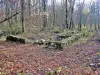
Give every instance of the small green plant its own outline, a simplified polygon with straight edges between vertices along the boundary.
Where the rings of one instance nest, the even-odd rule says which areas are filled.
[[[17,75],[22,75],[22,73],[17,73]]]
[[[53,71],[48,71],[50,72],[46,72],[45,75],[53,75]]]
[[[73,32],[74,31],[65,30],[57,35],[62,38],[67,38],[72,36]]]

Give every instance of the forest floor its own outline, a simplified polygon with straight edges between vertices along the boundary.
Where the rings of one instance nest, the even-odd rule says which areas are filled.
[[[27,44],[21,44],[8,42],[2,41],[0,41],[0,75],[4,75],[1,73],[6,73],[6,75],[16,75],[15,72],[24,74],[22,73],[27,73],[25,74],[28,75],[30,74],[28,73],[34,73],[31,75],[45,75],[44,72],[49,71],[55,70],[61,68],[59,67],[63,67],[59,75],[64,75],[66,73],[68,75],[100,75],[100,67],[97,67],[91,68],[88,66],[90,61],[93,59],[90,59],[96,55],[96,54],[100,54],[100,51],[99,53],[95,53],[100,49],[100,43],[95,39],[100,38],[100,36],[97,37],[91,37],[91,38],[87,43],[81,44],[77,44],[66,47],[63,51],[48,49],[43,48],[37,45]],[[19,75],[21,75],[20,74],[16,74]]]

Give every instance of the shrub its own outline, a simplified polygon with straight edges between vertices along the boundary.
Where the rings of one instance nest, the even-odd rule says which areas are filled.
[[[71,37],[74,32],[72,31],[65,30],[59,34],[57,35],[61,38],[66,38]]]
[[[21,26],[17,25],[14,26],[13,26],[10,28],[9,26],[8,31],[8,32],[13,35],[19,34],[23,33],[22,32]]]
[[[5,32],[6,34],[7,35],[12,34],[13,35],[22,33],[22,30],[21,23],[19,22],[15,23],[13,23],[13,24],[9,26],[5,24],[1,27],[0,26],[1,31]]]

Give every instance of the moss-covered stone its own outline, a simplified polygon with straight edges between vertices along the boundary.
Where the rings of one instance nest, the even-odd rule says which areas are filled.
[[[60,33],[58,36],[63,39],[64,38],[72,37],[70,36],[73,34],[69,34],[65,33],[67,34]]]
[[[46,41],[45,44],[48,49],[50,46],[51,46],[55,48],[56,49],[62,50],[63,48],[62,42],[58,41]]]
[[[66,44],[67,45],[68,45],[80,39],[79,38],[79,37],[74,35],[70,37],[62,40],[62,43]]]
[[[25,44],[25,38],[20,37],[12,35],[8,35],[10,36],[7,36],[6,41],[18,42],[19,43]]]
[[[19,41],[21,43],[25,44],[26,42],[24,38],[19,38],[18,42]]]
[[[63,39],[70,37],[74,34],[78,32],[72,31],[65,31],[63,32],[58,34],[59,37]]]
[[[43,45],[45,43],[41,40],[36,40],[34,43],[34,44]]]

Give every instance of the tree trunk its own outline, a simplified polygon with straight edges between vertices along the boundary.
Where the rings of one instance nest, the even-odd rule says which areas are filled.
[[[73,31],[74,25],[73,18],[73,14],[74,8],[75,0],[71,0],[70,3],[70,25],[69,29],[72,29]]]
[[[29,13],[29,17],[31,17],[31,0],[28,0],[28,5]]]
[[[18,9],[18,3],[16,3],[16,7],[15,11],[17,14]],[[15,21],[17,24],[17,15],[15,17]]]
[[[42,30],[44,31],[46,27],[47,21],[45,11],[46,13],[46,0],[42,0],[43,2],[42,1],[43,7],[43,26]]]
[[[68,30],[69,25],[68,27],[68,0],[66,0],[66,27]]]
[[[6,18],[9,18],[9,9],[8,0],[5,1],[6,5]],[[11,28],[10,24],[10,20],[8,20],[9,27]]]
[[[53,28],[55,24],[55,0],[53,0]]]
[[[24,32],[24,0],[21,0],[21,18],[22,28],[22,32]]]

